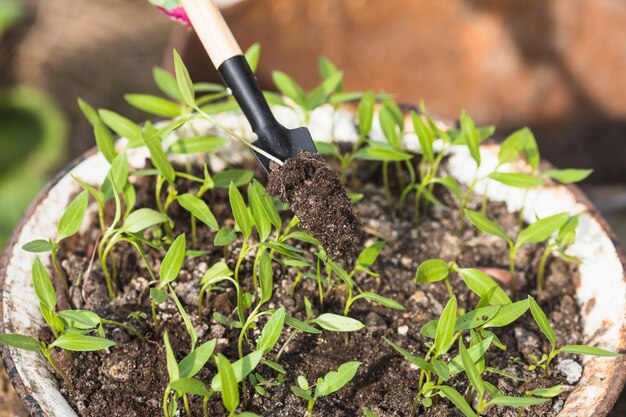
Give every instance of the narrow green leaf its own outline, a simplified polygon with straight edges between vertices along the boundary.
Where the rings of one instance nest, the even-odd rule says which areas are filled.
[[[306,97],[306,110],[311,111],[323,104],[330,95],[337,90],[342,83],[343,76],[343,72],[336,72],[327,78]]]
[[[208,397],[210,394],[205,385],[201,381],[191,378],[186,378],[182,378],[174,381],[169,382],[169,387],[175,391],[184,393],[189,394],[197,395],[203,397]]]
[[[98,110],[98,113],[102,121],[117,134],[128,139],[129,141],[134,142],[140,141],[141,129],[136,123],[125,117],[118,114],[118,113],[105,109]]]
[[[541,186],[544,184],[543,180],[539,177],[534,175],[522,173],[498,172],[494,172],[489,174],[489,178],[511,187],[520,188],[532,188]]]
[[[158,88],[165,94],[174,100],[181,101],[181,97],[176,80],[170,73],[163,69],[159,67],[153,67],[153,78]]]
[[[367,267],[370,267],[376,260],[384,247],[385,243],[384,241],[377,241],[364,249],[359,255],[357,260],[357,264]]]
[[[357,372],[362,362],[354,361],[342,364],[337,371],[332,371],[326,374],[322,380],[323,381],[318,382],[315,393],[315,397],[320,397],[327,396],[341,389],[353,379]]]
[[[384,341],[387,343],[404,356],[407,360],[415,365],[421,369],[429,371],[433,371],[431,364],[422,358],[414,355],[385,337],[383,336]]]
[[[526,312],[529,308],[529,303],[528,298],[517,302],[501,306],[500,310],[498,312],[490,321],[486,323],[484,327],[488,328],[491,327],[503,327],[508,325],[514,322]]]
[[[185,255],[186,243],[186,239],[185,234],[180,234],[174,241],[168,250],[161,264],[159,272],[160,276],[159,288],[162,288],[176,279],[182,267]]]
[[[391,110],[386,106],[382,106],[379,110],[379,122],[384,136],[387,140],[390,145],[397,146],[399,138],[398,137],[397,124],[393,114]]]
[[[179,368],[172,348],[170,343],[169,338],[167,331],[163,335],[164,343],[166,355],[166,365],[170,381],[178,380],[180,376]]]
[[[181,378],[190,378],[194,376],[203,368],[210,358],[214,351],[216,344],[216,340],[213,339],[201,345],[196,349],[191,352],[185,357],[181,361],[178,366],[179,368],[179,373]]]
[[[480,361],[488,350],[491,345],[493,341],[493,338],[489,337],[474,345],[467,349],[467,352],[471,358],[474,363]],[[452,359],[448,364],[450,371],[451,375],[464,371],[463,361],[460,354]]]
[[[113,197],[114,189],[118,191],[118,192],[124,190],[128,182],[129,170],[129,164],[125,153],[120,153],[115,157],[111,163],[111,167],[102,185],[101,190],[106,200]],[[112,187],[114,183],[115,187]]]
[[[340,332],[348,332],[357,331],[365,327],[364,324],[357,320],[349,317],[338,315],[331,313],[324,313],[319,316],[311,321],[326,330]]]
[[[213,230],[218,230],[219,226],[215,217],[206,203],[201,199],[192,194],[186,193],[177,197],[177,201],[181,206],[206,225]]]
[[[461,394],[460,394],[454,389],[447,386],[443,385],[439,386],[439,390],[444,394],[446,398],[452,402],[466,417],[477,417],[477,415],[466,401]]]
[[[458,204],[462,204],[463,197],[461,189],[459,184],[457,180],[449,176],[439,178],[434,178],[429,182],[432,183],[443,185],[452,195],[455,199]]]
[[[315,334],[319,334],[322,332],[314,327],[289,315],[285,315],[285,323],[294,329],[302,331],[306,333]]]
[[[96,111],[91,105],[81,98],[79,97],[77,100],[78,105],[82,113],[92,126],[94,126],[101,120]]]
[[[86,213],[88,205],[88,192],[83,191],[70,203],[60,219],[57,226],[57,242],[75,234],[80,228]]]
[[[610,357],[614,357],[621,356],[619,353],[613,352],[599,348],[590,346],[580,345],[565,345],[559,349],[559,352],[564,352],[583,355],[602,356]]]
[[[116,343],[112,341],[103,338],[83,335],[81,334],[64,334],[55,340],[49,347],[56,347],[67,350],[81,352],[102,350],[116,345]]]
[[[290,386],[290,390],[291,390],[293,394],[307,401],[312,401],[313,397],[309,391],[306,391],[301,388],[297,386]]]
[[[199,136],[197,137],[188,137],[179,139],[170,145],[167,152],[174,154],[186,154],[205,153],[209,153],[221,148],[230,142],[228,139],[217,136]]]
[[[223,355],[219,354],[215,359],[222,385],[222,398],[225,408],[232,413],[235,411],[240,402],[238,385],[231,363]]]
[[[132,106],[140,110],[157,116],[166,117],[176,117],[181,115],[181,110],[178,104],[166,99],[160,97],[147,94],[126,94],[124,97],[127,102]]]
[[[545,171],[542,174],[556,180],[561,183],[566,184],[576,183],[582,181],[588,177],[594,171],[591,169],[549,169]]]
[[[108,162],[111,163],[117,154],[115,147],[115,140],[112,134],[107,127],[104,122],[98,119],[95,124],[93,130],[97,148],[98,148]]]
[[[421,150],[425,160],[431,164],[434,160],[433,143],[435,139],[433,134],[429,127],[425,124],[420,116],[414,110],[411,115],[415,133],[417,135]]]
[[[515,243],[518,247],[524,244],[531,243],[537,243],[545,241],[567,223],[570,217],[570,213],[564,212],[541,219],[531,224],[520,232]]]
[[[232,228],[224,227],[219,230],[214,239],[214,246],[226,246],[230,244],[236,240],[237,236],[236,232]]]
[[[150,155],[150,159],[161,175],[171,184],[175,181],[175,170],[168,160],[163,148],[160,135],[152,129],[147,129],[146,135],[141,135],[144,145],[148,148]]]
[[[447,381],[449,379],[450,375],[449,369],[448,365],[444,362],[440,360],[436,359],[432,359],[432,367],[434,371],[443,381]]]
[[[497,284],[495,280],[485,273],[479,270],[470,268],[460,268],[455,270],[457,272],[461,275],[463,279],[470,289],[480,297],[484,297],[495,285],[496,288],[491,297],[490,304],[499,304],[503,305],[512,303],[510,299],[501,287]]]
[[[401,304],[393,300],[372,292],[364,292],[352,298],[353,300],[366,299],[370,301],[379,303],[385,307],[392,309],[399,310],[405,310],[405,307]]]
[[[244,55],[253,73],[256,71],[258,64],[260,56],[261,49],[260,44],[257,42],[251,45],[245,52]]]
[[[552,346],[556,346],[556,336],[552,327],[545,313],[544,312],[532,296],[529,295],[528,298],[530,308],[533,318]]]
[[[281,93],[294,101],[294,102],[302,107],[306,107],[306,97],[301,87],[289,76],[285,73],[280,71],[272,71],[272,78],[275,85]]]
[[[522,397],[498,396],[489,401],[486,405],[495,405],[513,407],[517,408],[520,407],[525,407],[538,405],[543,404],[551,400],[543,398]]]
[[[253,221],[242,196],[235,184],[231,182],[229,189],[229,195],[230,203],[234,219],[236,224],[242,232],[246,241],[251,234]]]
[[[361,408],[361,409],[364,414],[365,417],[377,417],[379,416],[370,410],[364,407]]]
[[[182,60],[178,52],[175,49],[173,52],[175,72],[176,76],[176,80],[180,94],[183,100],[187,105],[191,106],[195,106],[195,99],[193,87],[193,84],[189,75],[189,73]]]
[[[247,194],[251,211],[259,236],[261,242],[267,240],[272,230],[272,224],[261,201],[261,197],[258,193],[258,189],[251,182],[248,186],[248,192]]]
[[[277,229],[275,230],[280,230],[282,226],[282,219],[281,219],[273,199],[272,197],[268,195],[264,187],[255,179],[252,180],[252,185],[255,189],[257,195],[261,204],[261,207],[270,221],[270,223]]]
[[[22,249],[28,252],[35,253],[45,253],[50,251],[55,248],[55,245],[49,241],[41,239],[37,239],[27,243],[22,246]]]
[[[247,355],[233,363],[232,366],[236,382],[239,383],[256,368],[261,361],[263,356],[263,351],[257,350]],[[218,374],[212,379],[211,388],[217,392],[221,392],[222,390],[221,376]]]
[[[51,310],[53,312],[57,304],[57,300],[55,290],[50,276],[38,256],[36,257],[32,266],[32,279],[35,292],[39,302]]]
[[[543,398],[552,398],[556,397],[561,394],[564,390],[564,384],[559,384],[554,386],[546,388],[538,388],[531,390],[527,391],[527,395],[530,395]]]
[[[374,114],[375,101],[375,97],[372,92],[368,92],[364,94],[359,103],[357,111],[357,116],[359,131],[360,135],[364,136],[370,133],[372,126]]]
[[[480,213],[472,210],[465,209],[464,212],[466,216],[474,226],[483,232],[500,238],[511,244],[512,244],[512,240],[509,237],[504,229],[500,226],[494,222],[488,219]]]
[[[170,285],[170,293],[175,303],[180,314],[183,319],[184,324],[188,334],[190,336],[191,346],[191,350],[193,351],[197,342],[197,334],[189,316],[180,302],[172,287]]]
[[[483,397],[485,389],[480,373],[473,360],[473,359],[468,352],[461,337],[459,340],[459,349],[461,358],[465,372],[472,386],[478,394],[479,398]]]
[[[444,354],[449,350],[454,340],[454,334],[456,322],[457,308],[457,301],[454,295],[447,303],[439,319],[435,336],[435,344],[437,356]]]
[[[30,336],[18,334],[0,334],[0,344],[7,345],[19,349],[31,351],[40,351],[42,347],[39,341],[34,338]]]
[[[264,250],[260,257],[259,264],[259,278],[261,293],[261,298],[260,303],[263,304],[270,300],[272,295],[273,283],[273,277],[272,262],[270,257]]]
[[[141,208],[132,212],[131,212],[120,229],[129,233],[138,233],[148,228],[168,221],[168,217],[164,214],[148,208]]]
[[[229,188],[230,184],[233,183],[238,187],[248,184],[252,179],[254,175],[252,171],[244,169],[232,169],[220,172],[214,175],[213,179],[216,188]]]
[[[481,163],[481,158],[479,146],[480,144],[480,140],[474,123],[470,116],[464,111],[463,111],[460,119],[461,129],[464,141],[469,150],[472,157],[476,162],[479,167]]]
[[[458,318],[457,323],[455,328],[457,331],[462,329],[465,330],[473,329],[483,325],[493,318],[497,314],[501,307],[500,305],[494,305],[480,308],[473,310],[465,314]]]
[[[99,205],[104,205],[105,201],[105,194],[96,188],[84,182],[78,178],[70,174],[74,180],[78,182],[81,187],[86,191],[97,201]]]
[[[281,307],[273,313],[271,317],[266,324],[263,329],[257,343],[257,350],[263,351],[266,354],[272,350],[280,337],[284,326],[285,316],[285,308]]]
[[[63,310],[58,313],[58,316],[65,320],[67,322],[71,323],[73,327],[78,327],[86,329],[94,328],[101,324],[101,318],[95,313],[91,311],[85,310]]]
[[[355,158],[364,160],[381,161],[404,161],[412,159],[412,155],[408,153],[398,150],[387,144],[369,141],[369,146],[363,147],[355,153]]]
[[[447,278],[449,274],[449,267],[447,263],[439,259],[429,259],[419,265],[416,272],[416,282],[435,282],[443,280]]]

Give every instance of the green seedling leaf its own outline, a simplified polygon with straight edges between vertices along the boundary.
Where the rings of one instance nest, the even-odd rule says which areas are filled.
[[[464,141],[469,150],[472,157],[476,162],[479,167],[481,163],[481,157],[479,147],[480,143],[480,139],[474,123],[470,116],[463,110],[460,120],[462,134]]]
[[[291,99],[297,104],[302,107],[306,107],[306,98],[305,94],[303,90],[290,76],[283,72],[279,71],[272,71],[272,78],[275,85],[282,94]]]
[[[164,98],[146,94],[126,94],[124,97],[129,104],[134,107],[145,112],[158,116],[170,118],[176,117],[181,115],[181,110],[178,104]]]
[[[174,100],[181,101],[181,97],[176,80],[170,73],[163,69],[159,67],[153,67],[153,78],[158,88],[165,94]]]
[[[272,262],[270,256],[265,251],[260,255],[259,266],[259,280],[261,291],[261,298],[260,303],[263,304],[270,300],[272,295],[273,287],[273,277]]]
[[[417,366],[418,368],[433,372],[434,370],[430,363],[420,357],[414,355],[409,352],[403,348],[383,336],[384,341],[387,343],[400,353],[410,362]]]
[[[146,135],[141,135],[142,143],[148,148],[150,155],[150,159],[161,175],[171,184],[175,181],[175,170],[168,160],[162,145],[161,136],[156,132],[152,132],[153,129],[150,129],[150,125],[146,124]]]
[[[102,350],[116,345],[116,343],[112,341],[103,338],[83,335],[81,334],[65,334],[58,337],[49,347],[56,347],[67,350],[81,352]]]
[[[520,188],[532,188],[540,186],[544,184],[543,180],[539,177],[530,174],[520,173],[514,173],[494,172],[489,174],[489,178],[506,185],[511,187]]]
[[[233,229],[226,227],[222,227],[215,236],[214,241],[214,246],[226,246],[234,242],[238,238],[236,233]]]
[[[210,394],[205,385],[201,381],[191,378],[186,378],[182,378],[174,381],[169,382],[169,387],[174,390],[178,392],[189,394],[197,395],[202,397],[206,397],[210,395]]]
[[[352,298],[355,301],[361,299],[366,299],[370,301],[379,303],[385,307],[392,309],[399,310],[405,310],[405,307],[399,303],[393,300],[372,292],[364,292]]]
[[[164,331],[163,337],[166,355],[166,365],[170,381],[178,380],[180,378],[180,374],[178,364],[174,355],[169,339],[168,333]]]
[[[203,368],[210,358],[214,351],[216,344],[216,340],[213,339],[201,345],[190,353],[184,358],[181,361],[178,366],[179,368],[179,373],[181,378],[190,378],[194,376]]]
[[[222,385],[222,398],[225,408],[233,414],[239,404],[239,393],[238,384],[231,363],[223,355],[219,354],[215,359]]]
[[[488,322],[497,314],[501,307],[499,304],[494,306],[489,306],[476,309],[465,314],[458,318],[455,329],[457,331],[462,329],[465,330],[473,329],[481,326]]]
[[[582,181],[588,177],[593,171],[592,169],[548,169],[550,170],[543,171],[543,175],[547,176],[556,180],[561,183],[566,184],[576,183]]]
[[[233,272],[224,261],[218,261],[209,268],[204,274],[201,280],[201,284],[204,284],[219,278],[228,277],[232,276]]]
[[[332,313],[325,313],[310,321],[313,323],[317,324],[321,327],[326,330],[340,332],[348,332],[357,331],[365,327],[364,324],[357,320],[349,317],[337,315]]]
[[[385,243],[384,241],[378,241],[365,248],[359,255],[356,263],[365,267],[370,267],[376,260],[384,247]]]
[[[493,338],[489,337],[474,345],[467,349],[467,353],[468,353],[474,363],[480,361],[488,350],[492,343]],[[450,371],[451,375],[464,371],[463,361],[460,354],[452,359],[448,364]]]
[[[447,364],[441,360],[435,359],[432,362],[432,367],[434,371],[443,381],[447,381],[449,379],[450,375],[449,369]]]
[[[78,105],[82,113],[92,126],[95,126],[99,121],[100,123],[100,118],[98,114],[94,108],[88,103],[86,101],[79,97],[77,100]]]
[[[249,65],[252,72],[255,72],[257,68],[260,56],[261,48],[259,43],[254,43],[245,51],[244,55]]]
[[[443,385],[438,388],[445,396],[450,401],[467,417],[477,417],[476,413],[475,413],[471,407],[466,401],[461,394],[460,394],[454,389],[448,386]]]
[[[389,144],[394,146],[398,144],[398,140],[397,123],[395,119],[391,109],[387,106],[382,106],[379,110],[379,122],[384,136],[387,140]]]
[[[318,240],[308,233],[304,231],[300,230],[299,230],[292,232],[284,238],[287,239],[296,239],[306,243],[308,243],[312,245],[317,246],[320,244]]]
[[[52,311],[56,308],[57,300],[55,290],[50,276],[38,256],[36,257],[32,267],[32,277],[34,289],[37,297],[40,303]]]
[[[67,322],[71,324],[71,327],[74,327],[84,329],[89,329],[94,328],[101,324],[101,318],[95,313],[91,311],[85,310],[63,310],[58,313],[58,316],[65,320]]]
[[[540,156],[536,141],[531,131],[526,127],[514,132],[505,139],[501,145],[499,156],[499,164],[501,165],[507,163],[515,162],[519,157],[521,153],[531,167],[533,171],[538,168],[540,161]]]
[[[357,111],[357,116],[359,131],[359,133],[363,136],[367,135],[371,131],[374,114],[375,101],[375,97],[372,92],[368,92],[364,94],[359,103]]]
[[[124,222],[121,229],[122,230],[129,233],[138,233],[148,228],[168,221],[169,219],[166,215],[157,211],[147,208],[141,208],[130,213]]]
[[[272,350],[280,337],[284,326],[285,316],[285,308],[281,307],[273,313],[271,317],[266,324],[263,329],[257,343],[257,350],[263,351],[266,354]]]
[[[529,308],[529,303],[528,299],[513,303],[501,306],[501,307],[497,314],[488,322],[483,327],[503,327],[508,325],[514,322],[526,312]]]
[[[0,334],[0,344],[7,345],[19,349],[31,351],[40,351],[42,348],[42,344],[34,338],[30,336],[18,334]]]
[[[182,305],[179,300],[171,286],[170,287],[170,291],[171,295],[184,322],[187,332],[190,337],[191,343],[191,351],[193,351],[197,342],[197,334],[193,325],[187,313]]]
[[[189,73],[182,60],[178,52],[175,49],[173,52],[175,72],[178,89],[183,100],[188,106],[195,107],[195,99],[193,87],[193,84],[189,75]]]
[[[476,306],[476,309],[483,308],[489,305],[494,294],[498,287],[498,286],[495,285],[489,289],[483,296],[481,296],[479,301]]]
[[[387,144],[370,141],[367,146],[360,149],[355,153],[355,158],[364,160],[381,161],[406,161],[412,159],[412,155],[397,149]]]
[[[436,329],[439,321],[437,320],[432,320],[423,325],[420,330],[420,334],[428,338],[433,339],[435,338],[436,333]]]
[[[28,252],[35,253],[44,253],[52,251],[55,247],[55,245],[49,241],[41,239],[37,239],[27,243],[21,247],[22,249]]]
[[[543,404],[551,400],[543,398],[522,397],[498,396],[489,401],[486,405],[495,405],[513,407],[525,407],[538,405]]]
[[[320,330],[310,325],[291,316],[287,315],[285,317],[285,323],[294,329],[302,331],[306,333],[315,334],[320,334],[321,332]]]
[[[99,118],[94,126],[93,130],[97,148],[98,148],[108,162],[111,163],[117,155],[115,148],[115,140],[112,134],[105,124]]]
[[[306,109],[310,111],[318,107],[324,103],[327,97],[337,90],[341,84],[343,79],[343,73],[339,71],[334,73],[327,78],[316,88],[306,97]]]
[[[139,125],[127,118],[109,110],[101,109],[98,113],[103,123],[120,136],[128,139],[129,141],[134,143],[141,142],[141,129]],[[113,141],[108,131],[105,133],[101,131],[104,147],[100,150],[107,149],[107,153],[110,152],[109,148],[113,145]],[[95,129],[96,135],[96,139],[98,142],[98,130],[104,127],[96,124]]]
[[[353,288],[354,284],[351,277],[349,275],[343,268],[333,261],[327,258],[326,262],[327,266],[329,266],[332,270],[345,284],[351,288]]]
[[[308,382],[304,376],[300,375],[297,378],[297,382],[299,387],[303,390],[307,391],[309,389],[309,385]]]
[[[255,193],[258,197],[261,204],[261,207],[273,226],[279,231],[282,226],[282,220],[274,203],[274,199],[268,195],[264,187],[257,180],[253,179],[252,181],[252,185],[255,190]],[[305,232],[292,232],[295,233],[299,233],[306,234]]]
[[[447,263],[439,259],[429,259],[418,266],[416,273],[416,282],[435,282],[443,280],[447,278],[449,274],[449,267]]]
[[[434,158],[433,143],[435,138],[432,132],[429,127],[425,124],[420,115],[419,116],[414,110],[411,114],[414,130],[418,138],[421,150],[425,160],[430,163],[434,162],[435,156]]]
[[[536,397],[547,398],[552,398],[556,397],[562,393],[564,389],[563,383],[555,386],[546,388],[537,388],[532,390],[526,391],[527,395],[531,395]]]
[[[263,355],[263,351],[257,350],[247,355],[233,363],[232,366],[236,382],[239,383],[256,368],[261,361]],[[215,392],[222,392],[222,386],[221,377],[218,373],[212,380],[211,387]]]
[[[504,240],[508,243],[512,244],[512,241],[509,237],[504,229],[500,226],[494,222],[488,219],[480,213],[475,211],[465,209],[464,212],[466,216],[474,226],[483,232],[500,238]]]
[[[250,210],[259,234],[260,241],[266,241],[272,230],[272,224],[261,201],[261,197],[258,193],[258,189],[252,183],[248,183],[248,198],[250,206]]]
[[[179,204],[199,220],[213,230],[218,230],[219,228],[217,221],[207,204],[200,198],[192,194],[187,193],[176,197]]]
[[[160,304],[166,301],[169,297],[169,296],[168,292],[157,288],[152,287],[154,288],[150,288],[150,298],[156,302],[158,304]]]
[[[339,151],[336,145],[332,143],[320,141],[316,141],[314,142],[318,152],[318,154],[323,155],[330,155],[341,156]]]
[[[532,296],[528,296],[529,306],[533,317],[535,321],[552,346],[556,346],[556,336],[548,319],[546,315],[538,304]]]
[[[459,341],[459,349],[461,358],[465,372],[472,386],[478,394],[479,398],[483,397],[485,389],[480,373],[473,360],[466,348],[462,338]]]
[[[457,301],[455,296],[453,296],[446,305],[439,319],[435,335],[435,344],[437,356],[444,354],[449,350],[454,340],[454,335],[456,322],[457,308]]]
[[[341,389],[354,378],[362,362],[354,361],[342,364],[337,371],[332,371],[326,374],[322,380],[318,382],[315,392],[315,398],[320,397],[327,396]]]
[[[229,195],[230,203],[234,218],[236,224],[242,232],[246,241],[251,234],[253,222],[253,220],[248,210],[243,198],[236,185],[231,182],[229,189]]]
[[[484,297],[495,286],[496,288],[491,297],[490,304],[498,304],[503,305],[512,303],[511,301],[502,288],[488,275],[480,270],[468,268],[462,268],[454,270],[459,273],[470,289],[479,296]]]
[[[564,212],[541,219],[530,225],[519,233],[516,242],[516,246],[520,246],[529,243],[537,243],[545,241],[567,223],[570,217],[569,213]]]
[[[185,234],[182,234],[177,237],[168,250],[161,264],[159,272],[160,276],[159,288],[161,289],[176,279],[182,267],[185,255],[186,241]]]
[[[614,357],[621,356],[619,353],[613,352],[599,348],[590,346],[580,345],[566,345],[557,350],[560,352],[564,352],[582,355],[602,356],[609,357]]]
[[[361,409],[364,414],[365,417],[377,417],[379,416],[370,410],[364,407]]]
[[[297,386],[290,386],[290,389],[293,394],[307,401],[311,401],[314,399],[313,398],[312,394],[308,391],[306,391]]]
[[[496,368],[491,367],[487,367],[486,366],[485,371],[491,373],[508,378],[515,381],[522,382],[526,382],[526,380],[510,373]]]
[[[198,137],[188,137],[179,139],[170,145],[167,152],[174,154],[186,154],[205,153],[209,153],[221,148],[226,145],[229,141],[228,139],[217,136],[202,136]]]
[[[103,192],[88,184],[84,182],[78,178],[70,174],[74,180],[78,182],[84,190],[88,192],[98,203],[100,206],[104,205],[105,201],[105,196]]]
[[[88,193],[83,191],[71,202],[61,217],[57,226],[57,242],[75,234],[79,229],[82,223],[86,213],[88,205]]]
[[[281,374],[286,374],[286,370],[279,363],[269,360],[265,359],[261,359],[261,363],[267,366]]]
[[[447,188],[448,190],[456,200],[458,204],[461,204],[463,197],[461,189],[459,184],[457,180],[452,177],[448,176],[447,177],[435,178],[430,181],[431,183],[440,184]]]
[[[129,173],[129,166],[126,154],[122,153],[116,156],[111,163],[111,167],[103,184],[102,185],[101,190],[105,197],[105,199],[111,198],[114,194],[114,190],[121,191],[126,187]]]

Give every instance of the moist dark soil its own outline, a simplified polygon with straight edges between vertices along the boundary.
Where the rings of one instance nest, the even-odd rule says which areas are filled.
[[[357,252],[357,229],[359,221],[349,200],[343,184],[338,176],[319,155],[309,152],[301,152],[297,156],[287,159],[283,166],[271,165],[272,170],[268,178],[267,190],[269,194],[280,199],[284,203],[288,204],[294,213],[300,220],[300,225],[307,231],[319,240],[332,258],[347,260]]]
[[[409,416],[420,372],[382,340],[383,335],[415,354],[426,355],[430,341],[419,334],[420,327],[439,315],[449,297],[443,283],[415,284],[414,278],[418,264],[432,257],[455,261],[462,267],[489,268],[490,273],[507,282],[508,257],[505,243],[468,226],[461,234],[459,211],[444,190],[434,189],[444,205],[430,208],[422,216],[418,228],[412,224],[412,207],[399,214],[387,205],[378,170],[370,164],[358,170],[369,178],[357,178],[358,191],[364,196],[355,208],[363,227],[357,233],[359,249],[381,239],[387,242],[372,269],[381,276],[375,277],[359,273],[353,277],[361,290],[373,291],[404,304],[406,311],[391,310],[359,299],[350,310],[350,315],[366,324],[366,329],[352,333],[299,334],[287,347],[279,361],[286,370],[285,382],[259,395],[247,384],[247,410],[266,416],[304,416],[306,403],[291,393],[289,388],[300,374],[313,381],[347,361],[357,360],[363,363],[353,381],[333,395],[319,399],[315,406],[315,416],[333,417],[361,415],[361,407],[367,407],[380,416]],[[71,289],[71,302],[75,308],[91,309],[105,317],[127,323],[146,335],[147,340],[141,340],[120,329],[106,326],[107,336],[119,344],[105,351],[73,354],[76,368],[72,378],[78,395],[71,399],[59,380],[63,392],[81,417],[151,417],[162,415],[161,402],[168,379],[161,333],[167,330],[178,361],[190,351],[190,341],[175,305],[169,301],[159,306],[160,333],[155,334],[150,320],[149,277],[146,266],[131,247],[120,244],[114,251],[117,268],[118,297],[112,301],[108,299],[102,273],[98,261],[90,263],[99,232],[96,211],[91,211],[93,227],[63,243],[62,264],[73,283],[82,275],[82,285]],[[235,320],[236,293],[228,288],[210,292],[198,314],[199,279],[213,263],[223,259],[233,268],[241,246],[240,239],[224,249],[212,245],[215,233],[204,227],[199,229],[196,248],[207,251],[200,256],[186,257],[180,276],[172,285],[191,318],[201,342],[217,339],[217,350],[233,361],[238,358],[236,343],[239,331],[216,321],[212,313],[217,312]],[[578,275],[576,266],[551,258],[547,270],[546,292],[535,293],[535,273],[543,247],[527,244],[519,252],[517,267],[523,287],[512,298],[521,299],[534,295],[554,326],[559,344],[582,343],[579,309],[573,296]],[[494,331],[508,350],[490,349],[487,359],[489,365],[527,380],[521,383],[487,372],[483,376],[507,395],[523,396],[527,389],[564,383],[564,378],[554,370],[545,379],[541,370],[528,371],[533,356],[548,352],[550,346],[528,313],[513,325]],[[274,262],[274,295],[267,308],[286,307],[288,314],[304,319],[304,296],[311,300],[316,314],[326,312],[343,313],[344,295],[340,287],[331,292],[323,307],[319,304],[314,280],[302,279],[293,292],[296,271]],[[233,225],[227,190],[215,189],[204,195],[221,225]],[[518,229],[517,215],[508,213],[502,203],[489,203],[488,215],[514,234]],[[154,207],[154,179],[142,177],[137,179],[137,207]],[[450,417],[463,416],[447,400],[439,399],[429,409],[419,407],[418,416]],[[459,308],[470,310],[478,301],[458,276],[451,276],[451,284],[458,298]],[[527,410],[525,416],[555,416],[566,398],[565,393],[553,401]],[[176,233],[189,232],[190,215],[174,203],[169,212],[176,223]],[[253,253],[249,253],[242,264],[240,278],[244,286],[250,287]],[[165,250],[146,248],[150,267],[157,271]],[[209,402],[209,416],[226,416],[218,393]],[[517,410],[494,406],[485,416],[516,417]],[[196,376],[208,385],[216,372],[214,364],[209,364]],[[265,319],[261,319],[258,328],[251,330],[246,352],[255,346]],[[457,374],[448,382],[462,394],[467,388],[467,381]],[[261,364],[257,370],[268,382],[276,380],[277,372]],[[201,400],[191,397],[192,415],[202,415]],[[195,185],[181,180],[176,185],[179,192],[195,191]],[[148,318],[128,318],[132,312],[144,312]],[[281,346],[292,330],[286,328],[277,346]],[[57,355],[59,361],[70,371],[63,355]],[[471,201],[470,208],[478,208],[479,201]],[[283,217],[287,222],[291,215],[286,211]]]

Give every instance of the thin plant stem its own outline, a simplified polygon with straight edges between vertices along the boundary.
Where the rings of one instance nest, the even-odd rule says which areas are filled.
[[[510,245],[509,256],[509,266],[511,277],[511,282],[510,287],[513,294],[515,294],[517,290],[517,281],[515,263],[516,253],[517,249],[515,245]]]
[[[103,325],[109,325],[116,326],[122,328],[126,330],[133,335],[143,340],[145,339],[138,331],[133,328],[132,327],[120,322],[112,320],[104,319],[101,320],[101,321]]]
[[[294,338],[299,334],[299,330],[294,330],[289,336],[279,350],[274,359],[274,362],[279,362],[280,359],[282,355],[285,351],[287,347]]]
[[[70,396],[75,399],[75,389],[73,384],[70,378],[58,365],[52,358],[50,350],[47,347],[41,351],[45,357],[48,361],[54,370],[63,380],[66,385],[67,385],[70,392]]]
[[[187,396],[187,394],[184,394],[183,397],[183,401],[185,409],[187,416],[191,417],[191,413]]]
[[[544,288],[545,269],[547,261],[555,245],[552,243],[546,245],[545,249],[542,255],[538,266],[537,279],[537,290],[541,292]]]
[[[450,297],[453,297],[454,295],[453,290],[450,283],[448,278],[447,278],[443,281],[445,281],[446,288]]]
[[[391,208],[392,204],[392,198],[389,179],[388,164],[390,164],[386,161],[384,161],[382,167],[382,172],[384,188],[386,199],[387,199],[388,207]]]
[[[68,281],[59,264],[57,255],[59,247],[57,243],[51,253],[53,267],[58,277],[60,282],[62,283],[63,289],[65,293],[69,299],[69,290]]]
[[[153,298],[151,301],[151,310],[155,334],[158,334],[159,326],[158,322],[157,313],[156,306],[157,308],[156,302]]]

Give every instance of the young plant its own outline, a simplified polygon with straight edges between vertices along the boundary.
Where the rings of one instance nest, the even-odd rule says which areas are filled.
[[[514,293],[517,289],[515,262],[517,250],[524,244],[535,243],[540,243],[547,240],[567,222],[570,216],[568,213],[561,213],[538,220],[519,232],[515,240],[512,239],[503,228],[494,222],[488,219],[480,213],[465,209],[465,215],[474,226],[483,232],[503,239],[507,244],[509,248],[509,265],[511,277],[511,288]]]
[[[537,368],[543,369],[546,379],[549,375],[551,362],[558,354],[563,352],[584,355],[616,357],[621,354],[594,347],[582,345],[566,345],[557,349],[557,342],[555,333],[546,315],[532,296],[528,296],[528,300],[531,312],[534,319],[537,324],[550,343],[550,353],[542,355],[541,359],[537,360],[535,364],[529,366],[530,371]]]
[[[546,264],[548,259],[551,254],[555,254],[566,261],[574,263],[580,263],[579,259],[566,253],[567,248],[575,242],[576,236],[576,230],[578,226],[578,222],[580,215],[571,216],[568,220],[559,230],[556,236],[550,239],[547,243],[539,263],[537,273],[537,290],[541,291],[544,289],[545,271]]]
[[[169,298],[167,288],[175,296],[173,289],[169,285],[178,277],[184,261],[186,248],[186,239],[184,234],[180,234],[174,241],[168,250],[161,264],[159,272],[159,279],[157,287],[150,288],[151,308],[153,322],[156,334],[159,327],[157,315],[157,305],[163,303]]]
[[[45,253],[50,252],[54,269],[59,280],[63,286],[65,294],[69,296],[69,286],[67,278],[59,263],[58,256],[61,241],[70,237],[77,233],[85,217],[88,205],[88,193],[84,191],[79,194],[69,205],[59,220],[57,227],[57,234],[56,238],[47,240],[39,239],[26,243],[23,247],[24,250],[34,253]]]
[[[316,401],[321,397],[327,396],[338,391],[350,382],[356,375],[361,364],[357,361],[343,363],[336,371],[332,371],[328,373],[322,378],[318,378],[315,384],[309,384],[305,377],[301,375],[297,378],[298,385],[290,387],[291,391],[297,396],[307,401],[307,412],[309,417],[313,417],[313,409]]]

